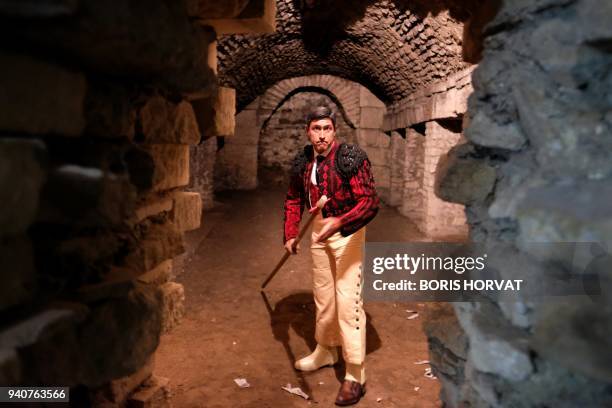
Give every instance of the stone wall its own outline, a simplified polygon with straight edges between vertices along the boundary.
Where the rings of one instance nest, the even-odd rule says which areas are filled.
[[[200,144],[190,147],[190,182],[188,188],[191,191],[199,193],[202,201],[202,205],[203,209],[211,209],[214,205],[214,170],[216,161],[217,149],[217,138],[211,137]]]
[[[487,26],[483,58],[474,74],[474,92],[469,102],[469,125],[465,133],[469,143],[453,150],[439,181],[439,196],[466,205],[471,239],[480,242],[504,242],[514,244],[520,255],[529,253],[528,241],[569,242],[582,241],[599,242],[602,247],[593,249],[604,255],[612,241],[611,218],[612,148],[610,110],[612,59],[611,3],[588,0],[565,1],[549,0],[528,2],[505,2],[493,22]],[[467,353],[457,347],[457,342],[440,332],[429,331],[432,363],[444,386],[443,398],[448,407],[526,407],[545,406],[568,407],[603,407],[612,405],[610,348],[611,306],[608,293],[598,300],[542,301],[499,303],[489,300],[478,303],[457,303],[454,308],[468,344]],[[551,255],[557,265],[547,273],[559,273],[568,265],[565,257]],[[599,272],[603,291],[609,290],[610,275],[608,266]],[[511,279],[517,272],[500,264],[500,276]],[[458,356],[451,365],[439,359],[444,355]]]
[[[438,164],[441,158],[445,157],[452,148],[461,142],[461,134],[445,128],[437,120],[426,123],[426,130],[424,152],[423,186],[425,214],[422,229],[429,237],[440,239],[446,238],[453,239],[467,238],[468,232],[468,227],[463,205],[443,201],[435,194],[435,179],[438,172]]]
[[[462,141],[462,121],[467,108],[467,100],[472,90],[471,79],[473,68],[469,68],[420,89],[406,98],[388,106],[380,127],[387,133],[391,134],[390,146],[385,148],[389,152],[380,158],[388,163],[391,189],[387,202],[396,207],[401,214],[409,218],[430,238],[440,240],[463,240],[467,238],[467,222],[463,206],[444,202],[435,193],[435,181],[439,161],[444,159],[451,148]]]
[[[406,131],[406,141],[405,145],[403,177],[402,202],[398,209],[400,213],[410,219],[423,230],[426,217],[425,204],[424,172],[425,144],[425,133],[420,133],[414,129],[408,128]]]
[[[214,68],[208,65],[216,33],[189,18],[186,2],[89,1],[77,1],[0,4],[0,20],[3,32],[0,59],[0,199],[4,205],[0,221],[0,261],[4,284],[0,285],[0,308],[3,318],[0,334],[0,383],[4,385],[28,385],[59,384],[72,387],[71,400],[76,406],[122,405],[150,406],[153,397],[162,406],[168,380],[152,377],[153,357],[161,334],[179,323],[183,310],[183,286],[173,281],[173,258],[183,251],[183,233],[200,226],[202,201],[199,193],[184,191],[190,180],[190,152],[202,137],[192,104],[217,97]],[[129,395],[142,384],[142,392]]]

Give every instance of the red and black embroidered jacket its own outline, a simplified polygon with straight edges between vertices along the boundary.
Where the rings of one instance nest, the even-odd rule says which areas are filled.
[[[299,225],[304,207],[311,208],[323,194],[330,198],[322,210],[322,216],[326,218],[331,216],[340,218],[341,226],[340,231],[343,236],[348,236],[367,224],[378,212],[379,200],[375,188],[369,160],[365,152],[355,145],[341,144],[334,142],[329,154],[317,164],[317,185],[311,184],[311,175],[314,162],[314,150],[312,145],[305,146],[303,150],[294,159],[290,183],[284,205],[284,241],[297,237],[299,230]]]

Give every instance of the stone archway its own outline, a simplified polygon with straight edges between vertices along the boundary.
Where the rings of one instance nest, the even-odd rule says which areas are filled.
[[[386,147],[389,137],[382,132],[383,120],[386,110],[384,103],[368,89],[359,83],[330,75],[312,75],[292,78],[280,81],[271,87],[242,110],[236,117],[235,136],[226,140],[216,159],[215,182],[218,190],[231,189],[255,189],[258,183],[258,153],[261,130],[283,103],[301,92],[315,91],[326,96],[339,107],[339,111],[346,125],[346,131],[355,134],[347,136],[346,141],[360,145],[367,150],[373,163],[375,177],[379,180],[383,193],[388,195],[390,188],[390,180]],[[292,148],[291,158],[294,153],[297,145]]]
[[[336,138],[339,142],[356,143],[356,133],[355,126],[348,118],[343,106],[336,96],[326,89],[308,86],[295,88],[286,95],[269,114],[267,109],[262,109],[258,119],[261,124],[258,143],[258,186],[283,187],[287,185],[293,158],[297,152],[301,150],[307,142],[304,127],[304,120],[312,108],[316,106],[326,106],[336,113]]]
[[[263,94],[260,100],[259,108],[264,111],[270,110],[274,111],[279,105],[288,96],[300,89],[317,89],[331,97],[331,95],[335,96],[339,104],[343,109],[347,123],[358,123],[360,115],[360,95],[358,91],[359,84],[352,81],[329,75],[312,75],[292,78],[281,81],[270,88]]]

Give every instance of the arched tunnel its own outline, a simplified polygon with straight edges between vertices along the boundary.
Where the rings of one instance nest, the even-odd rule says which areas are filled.
[[[567,282],[576,267],[582,280],[596,272],[597,296],[561,293],[551,297],[504,299],[480,291],[467,300],[390,298],[365,303],[367,391],[357,404],[366,407],[612,407],[612,256],[612,74],[612,2],[592,0],[485,1],[481,0],[177,0],[41,0],[0,0],[0,71],[0,271],[0,402],[36,406],[113,407],[294,407],[332,405],[349,365],[347,361],[315,372],[295,371],[293,362],[315,349],[316,303],[313,299],[311,237],[306,234],[298,254],[287,260],[263,292],[260,286],[283,255],[283,208],[296,155],[308,143],[306,118],[315,106],[327,106],[335,115],[336,142],[351,144],[366,155],[381,208],[367,227],[365,258],[372,245],[487,245],[500,249],[496,272],[502,277],[546,284],[553,275]],[[589,267],[577,267],[574,248],[590,248]],[[526,263],[535,256],[546,257],[546,264]],[[545,256],[533,249],[548,244]]]

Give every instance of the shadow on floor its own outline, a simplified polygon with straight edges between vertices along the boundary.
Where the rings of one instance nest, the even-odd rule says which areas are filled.
[[[288,363],[292,368],[297,358],[291,349],[289,342],[289,333],[290,327],[297,334],[304,339],[310,350],[314,350],[316,346],[315,334],[316,308],[312,293],[305,292],[295,293],[283,298],[272,307],[266,295],[262,290],[261,295],[270,316],[270,323],[275,340],[282,344],[287,356]],[[366,355],[375,351],[381,347],[382,342],[373,324],[373,318],[366,312]],[[345,363],[341,357],[339,361],[334,367],[336,377],[339,382],[343,382],[345,371]],[[305,391],[309,395],[311,391],[301,372],[297,371],[300,382],[305,385]]]

